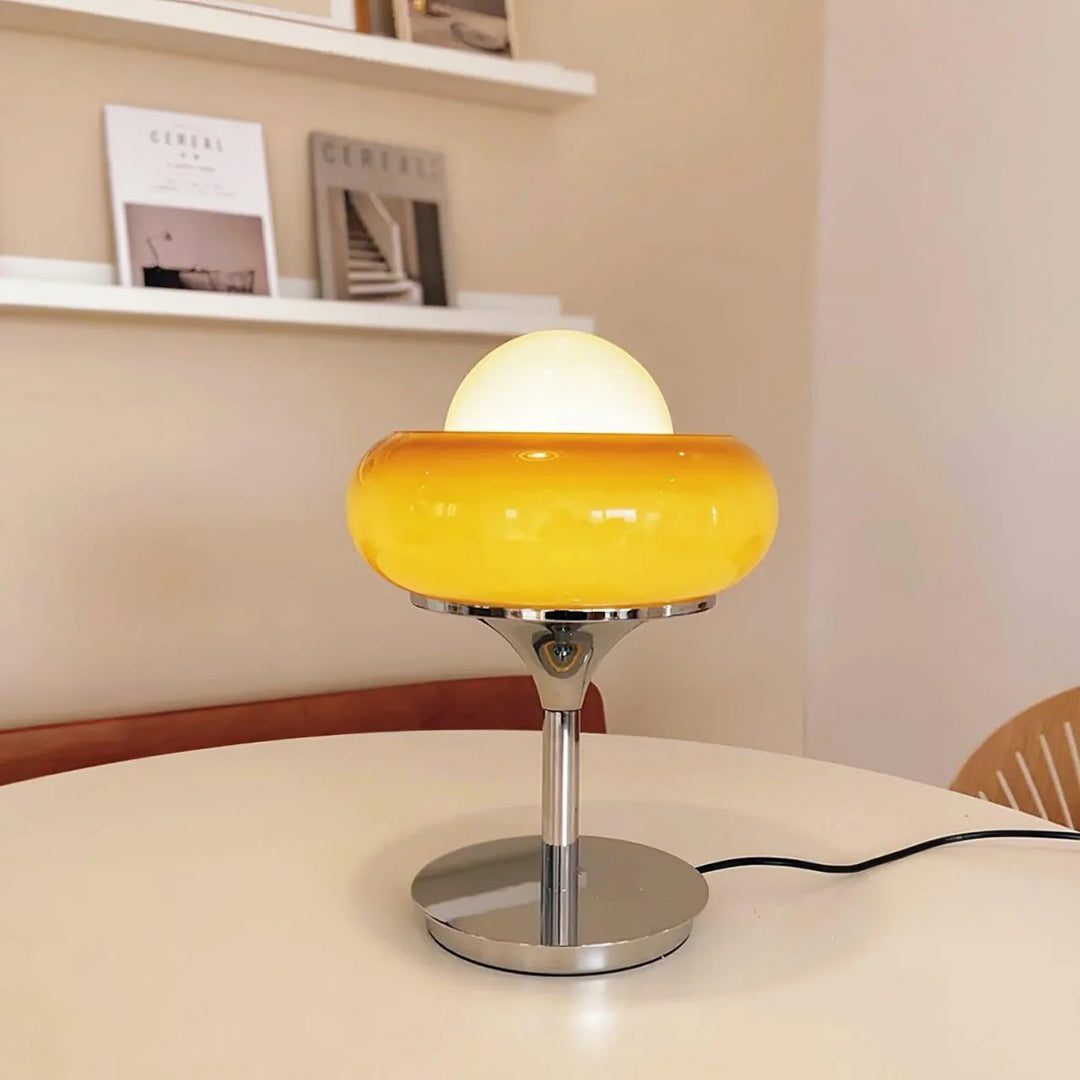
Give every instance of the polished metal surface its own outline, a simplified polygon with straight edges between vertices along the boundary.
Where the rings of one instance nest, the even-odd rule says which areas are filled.
[[[544,710],[558,711],[580,709],[588,686],[600,662],[625,635],[645,621],[706,611],[716,604],[715,595],[683,603],[642,607],[559,611],[524,608],[517,609],[464,604],[425,597],[410,593],[414,606],[435,612],[476,617],[501,635],[520,656],[537,687]]]
[[[540,623],[507,618],[485,617],[481,621],[502,636],[518,654],[535,683],[544,709],[553,712],[580,710],[588,685],[600,663],[616,643],[643,623],[639,621],[622,621],[587,623]]]
[[[426,915],[432,936],[452,952],[484,964],[516,971],[555,974],[582,974],[637,966],[665,955],[686,941],[692,920],[703,907],[709,893],[701,874],[674,856],[632,842],[578,836],[580,710],[595,668],[619,640],[644,621],[706,611],[716,603],[715,595],[687,602],[639,607],[569,610],[510,608],[457,603],[411,594],[413,605],[435,612],[476,617],[500,634],[518,652],[537,688],[544,713],[541,836],[495,841],[454,852],[428,865],[413,882],[413,897]]]
[[[508,607],[474,604],[432,598],[416,593],[409,593],[414,606],[434,612],[468,616],[484,619],[512,619],[536,622],[575,622],[634,621],[669,617],[706,611],[715,605],[717,597],[712,595],[693,600],[654,605],[589,609],[545,609],[518,607]]]
[[[431,862],[416,876],[411,896],[424,914],[432,937],[451,952],[481,964],[522,973],[576,975],[613,971],[648,963],[675,951],[689,936],[692,922],[708,902],[707,880],[683,860],[651,847],[622,840],[581,836],[577,906],[569,932],[573,942],[563,945],[546,941],[542,881],[545,844],[539,835],[495,840],[454,851]]]
[[[542,834],[545,844],[569,846],[577,840],[579,831],[578,816],[580,714],[578,710],[559,711],[546,710],[544,715],[543,744]]]
[[[548,945],[577,945],[576,934],[578,902],[579,836],[579,770],[580,710],[569,710],[545,710],[543,734],[542,835],[543,844],[541,875],[542,941]]]
[[[580,842],[576,840],[566,845],[542,844],[541,881],[540,903],[541,907],[541,943],[545,945],[573,946],[579,944],[577,932],[580,890],[579,885],[580,855]]]

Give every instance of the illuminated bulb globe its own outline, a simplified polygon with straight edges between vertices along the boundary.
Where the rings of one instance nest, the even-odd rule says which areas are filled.
[[[348,527],[361,554],[388,581],[425,597],[479,606],[568,611],[660,605],[708,597],[737,582],[759,562],[771,544],[777,525],[777,495],[766,468],[751,450],[730,436],[673,434],[668,408],[650,374],[622,349],[587,333],[552,331],[527,335],[494,349],[467,374],[451,404],[444,431],[397,432],[381,440],[364,456],[350,483],[347,502]]]
[[[539,331],[508,341],[482,358],[464,378],[450,404],[445,425],[447,431],[483,431],[671,434],[673,429],[668,408],[661,391],[647,370],[623,349],[597,336],[579,331]]]

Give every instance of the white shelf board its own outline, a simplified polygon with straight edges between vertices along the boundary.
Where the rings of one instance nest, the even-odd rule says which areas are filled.
[[[131,288],[106,284],[0,277],[0,311],[41,311],[92,316],[217,321],[252,324],[274,324],[300,327],[435,334],[509,337],[539,329],[592,329],[592,318],[561,315],[556,302],[537,303],[537,298],[526,298],[520,311],[506,305],[487,309],[468,307],[448,308],[245,295],[167,289]],[[510,303],[511,297],[499,294],[500,303]]]
[[[169,0],[0,0],[0,26],[282,69],[296,73],[536,111],[557,111],[596,93],[592,74],[567,70],[551,63],[502,58],[461,50],[414,44],[381,36],[344,31],[275,18]]]

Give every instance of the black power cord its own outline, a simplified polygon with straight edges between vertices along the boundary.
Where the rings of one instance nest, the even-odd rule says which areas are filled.
[[[965,832],[937,837],[858,862],[847,864],[830,864],[783,856],[752,856],[731,858],[703,864],[695,868],[702,874],[729,869],[752,866],[784,867],[828,874],[850,874],[859,873],[936,848],[968,841],[991,839],[1027,838],[1067,840],[1080,840],[1080,831],[1032,829],[995,829]]]

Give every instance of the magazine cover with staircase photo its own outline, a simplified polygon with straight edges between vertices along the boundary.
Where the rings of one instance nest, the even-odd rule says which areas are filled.
[[[448,279],[445,240],[446,202],[445,158],[442,153],[361,141],[314,132],[311,137],[313,192],[322,297],[331,299],[434,306],[451,306],[452,294]]]

